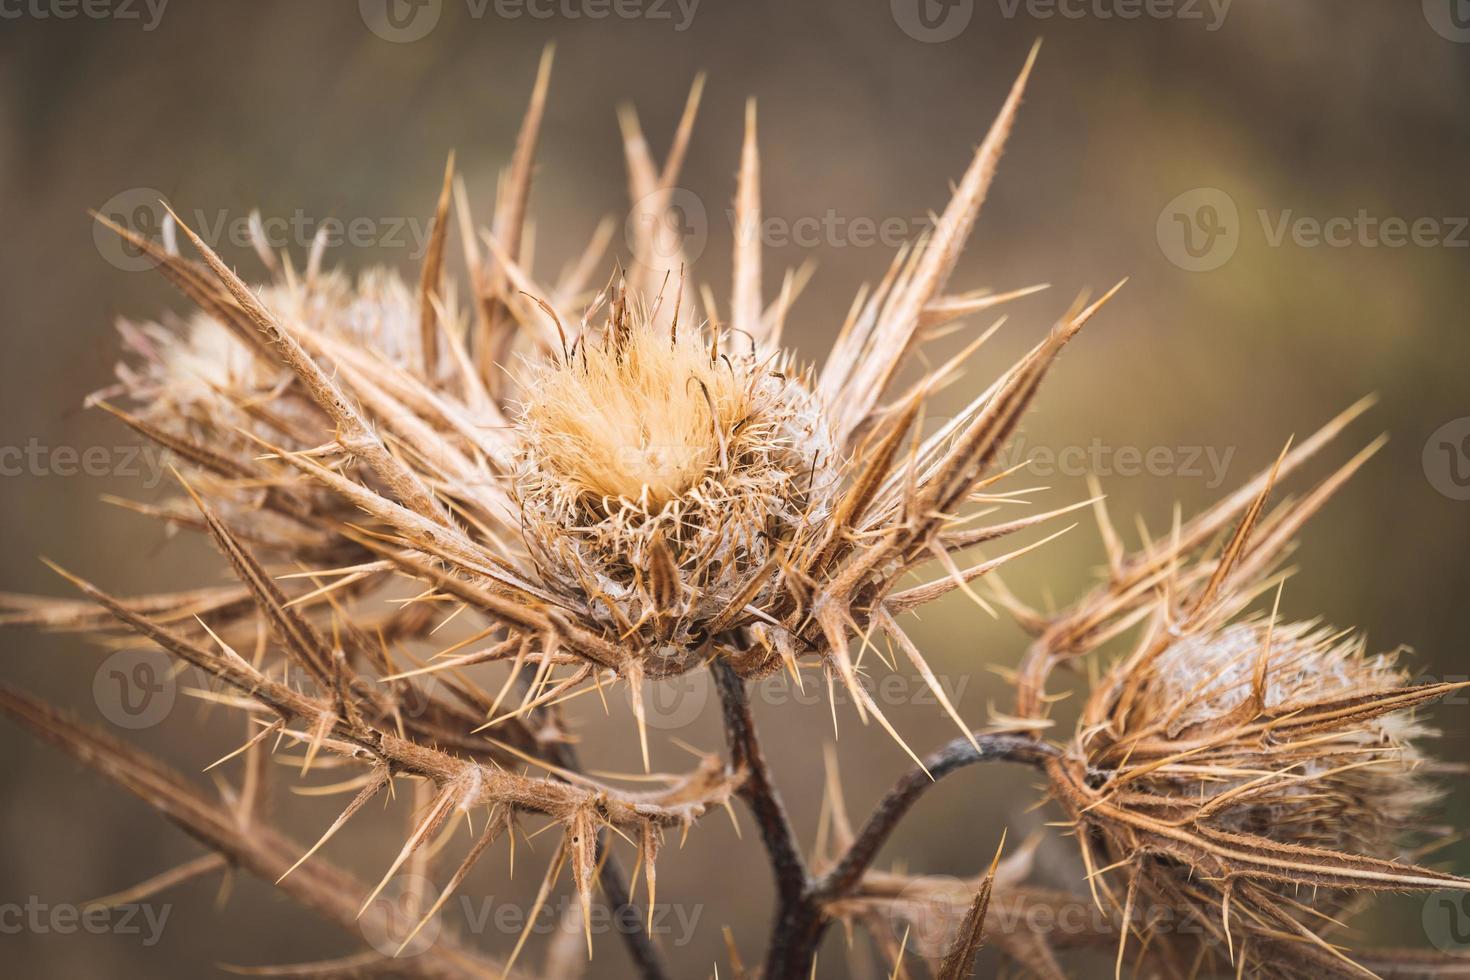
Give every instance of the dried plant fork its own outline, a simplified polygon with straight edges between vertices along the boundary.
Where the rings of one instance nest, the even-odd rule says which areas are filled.
[[[958,322],[1033,291],[946,293],[947,283],[991,184],[1032,64],[1030,59],[929,235],[899,253],[879,285],[859,296],[820,372],[781,347],[784,323],[806,276],[789,274],[773,302],[763,286],[756,114],[750,107],[736,192],[733,288],[724,312],[664,235],[703,84],[696,80],[665,163],[657,164],[631,110],[621,116],[639,262],[599,290],[588,288],[610,237],[605,223],[558,283],[536,279],[525,234],[534,157],[551,78],[547,53],[488,229],[479,229],[450,159],[418,283],[375,269],[355,279],[324,269],[320,240],[301,269],[261,245],[270,281],[252,287],[176,217],[199,262],[117,226],[198,309],[183,329],[125,326],[131,358],[96,403],[179,458],[179,499],[134,509],[209,535],[239,584],[122,599],[64,570],[86,602],[6,597],[0,622],[145,640],[216,683],[208,698],[244,710],[247,741],[217,764],[244,773],[215,804],[159,762],[13,689],[0,689],[0,711],[136,794],[217,853],[129,890],[135,898],[229,865],[267,878],[329,922],[394,941],[330,963],[288,968],[292,975],[453,977],[521,973],[528,929],[499,962],[446,936],[415,942],[488,850],[536,816],[561,832],[535,904],[570,876],[590,956],[592,892],[601,887],[640,976],[671,975],[643,922],[617,841],[627,841],[652,910],[663,837],[740,798],[753,814],[777,885],[763,978],[807,978],[828,925],[867,929],[897,971],[916,956],[947,980],[969,975],[983,939],[1036,976],[1060,977],[1063,945],[1104,946],[1156,975],[1363,975],[1424,966],[1425,955],[1382,951],[1355,959],[1329,937],[1362,891],[1470,887],[1466,879],[1404,864],[1395,825],[1433,800],[1413,765],[1422,729],[1409,714],[1453,685],[1408,685],[1400,669],[1310,627],[1238,617],[1271,581],[1297,530],[1367,457],[1358,458],[1303,498],[1266,510],[1271,488],[1339,433],[1354,409],[1216,508],[1129,556],[1098,506],[1111,572],[1094,593],[1052,617],[1025,608],[992,573],[1049,537],[989,558],[965,553],[1041,527],[1077,507],[986,525],[1001,453],[1063,348],[1111,296],[1073,306],[1032,350],[931,436],[920,433],[928,398],[955,379],[987,333],[905,389],[898,382],[914,351]],[[1120,925],[1087,938],[985,928],[993,901],[1040,907],[1072,898],[1026,884],[1027,850],[992,864],[957,903],[931,882],[873,869],[881,845],[929,785],[960,768],[999,759],[1037,768],[1078,836],[1092,894]],[[780,670],[845,687],[861,715],[891,732],[917,763],[858,828],[848,820],[834,772],[820,847],[804,855],[766,761],[747,692],[750,681]],[[567,702],[624,683],[648,768],[643,683],[708,669],[721,698],[728,750],[636,791],[582,771]],[[973,731],[901,624],[903,615],[957,590],[972,596],[980,578],[1037,638],[1021,667],[1014,712]],[[265,763],[278,745],[298,748],[300,768],[347,767],[355,796],[314,845],[302,849],[266,824]],[[961,731],[952,743],[922,758],[904,743],[863,684],[880,641],[905,655]],[[418,804],[404,842],[373,887],[354,880],[318,853],[371,800],[409,786]],[[1048,741],[1051,671],[1142,623],[1140,647],[1101,676],[1075,738]],[[1191,947],[1132,923],[1143,901],[1200,916],[1206,939]],[[415,896],[417,922],[394,933],[375,899],[398,877],[445,884]],[[953,910],[939,939],[894,942],[889,923],[914,917],[915,895]],[[446,272],[450,224],[458,226],[472,299],[463,313]],[[435,858],[464,815],[475,837],[455,870],[437,876]],[[452,622],[464,636],[424,660],[413,655]],[[576,957],[558,944],[547,954],[548,976],[567,976]],[[1328,893],[1320,910],[1296,894],[1304,884]],[[1392,800],[1395,820],[1364,813],[1373,800]],[[406,582],[416,591],[395,606],[383,600]]]

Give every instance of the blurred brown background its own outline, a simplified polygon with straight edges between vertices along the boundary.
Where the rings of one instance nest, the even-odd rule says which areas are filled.
[[[79,402],[111,379],[117,316],[147,319],[182,305],[158,276],[118,268],[96,241],[87,208],[152,205],[137,189],[238,225],[252,209],[309,222],[298,256],[320,220],[367,218],[370,240],[333,250],[334,262],[417,269],[417,243],[390,225],[426,220],[451,147],[482,211],[508,158],[542,45],[556,41],[556,63],[533,201],[539,270],[550,279],[603,215],[626,211],[615,106],[632,101],[661,154],[695,73],[710,79],[683,184],[706,206],[709,240],[694,273],[727,294],[730,201],[745,97],[759,100],[766,212],[780,223],[829,216],[814,240],[767,251],[768,289],[783,268],[817,260],[817,277],[793,315],[790,340],[819,361],[859,284],[881,276],[892,250],[860,240],[857,219],[914,221],[942,206],[1035,38],[1046,40],[1010,150],[953,286],[1010,288],[1047,281],[1053,289],[1020,302],[950,406],[1031,344],[1079,290],[1132,281],[1065,357],[1024,432],[1026,449],[1102,446],[1102,478],[1119,524],[1165,528],[1176,500],[1191,512],[1247,478],[1281,449],[1369,391],[1382,400],[1308,479],[1384,430],[1391,443],[1309,529],[1283,603],[1287,615],[1365,629],[1375,649],[1408,644],[1427,675],[1468,676],[1465,611],[1470,585],[1470,385],[1470,229],[1470,36],[1450,3],[1179,3],[1127,20],[1128,2],[929,1],[925,20],[913,1],[641,3],[596,20],[583,0],[527,7],[446,0],[418,11],[438,18],[417,41],[372,32],[374,3],[182,3],[81,8],[28,0],[0,18],[0,187],[6,243],[0,269],[0,446],[36,450],[2,457],[3,590],[67,594],[35,558],[42,553],[124,593],[222,580],[209,549],[97,501],[101,493],[156,497],[149,473],[118,472],[131,436]],[[197,855],[197,846],[129,797],[0,724],[0,905],[80,903]],[[219,976],[217,964],[265,965],[342,955],[363,946],[243,878],[219,909],[215,881],[194,882],[154,901],[173,904],[160,938],[0,928],[0,961],[13,977]],[[711,975],[725,924],[751,959],[764,945],[769,878],[747,815],[742,842],[718,813],[661,858],[659,896],[695,926],[687,937],[672,914],[665,943],[679,976]],[[884,856],[918,871],[973,875],[1009,825],[1013,841],[1041,825],[1028,774],[1000,767],[959,773],[927,797]],[[1013,666],[1023,646],[1018,631],[957,599],[928,615],[916,633],[976,724],[1008,695],[990,666]],[[767,742],[798,828],[809,841],[817,822],[828,708],[822,703],[761,705]],[[4,677],[105,723],[91,689],[104,652],[78,639],[6,633]],[[1088,523],[1012,568],[1008,584],[1035,603],[1076,595],[1101,557],[1095,528]],[[194,773],[231,747],[239,729],[181,697],[166,720],[131,737]],[[840,748],[849,803],[860,814],[907,764],[899,749],[845,708]],[[327,852],[375,881],[396,849],[405,799],[389,815],[360,818]],[[578,702],[590,762],[632,770],[637,746],[625,705],[614,700],[612,717]],[[542,837],[507,886],[503,863],[485,862],[465,891],[477,901],[526,902],[550,848]],[[1361,920],[1370,939],[1423,944],[1422,900],[1396,900]],[[665,735],[715,749],[719,719],[697,689],[673,705]],[[274,814],[301,841],[317,837],[341,801],[291,798],[282,780]],[[898,703],[889,713],[916,748],[952,737],[937,707]],[[1470,762],[1464,703],[1437,708],[1441,756]],[[1052,506],[1086,495],[1079,470],[1017,478]],[[105,447],[113,473],[69,476],[56,447]],[[1052,839],[1038,859],[1041,881],[1073,883],[1071,842]],[[626,976],[627,959],[614,936],[599,935],[596,976]],[[857,974],[834,932],[821,956],[821,976]],[[1117,450],[1131,447],[1175,462],[1135,475]],[[504,953],[516,937],[491,927],[472,942]],[[249,249],[215,238],[228,259],[258,272]],[[683,750],[660,736],[655,763],[685,765]],[[1436,858],[1470,871],[1470,848],[1456,843]],[[1335,238],[1314,245],[1310,222],[1336,218]],[[1447,823],[1465,826],[1467,796],[1448,798]],[[538,963],[547,940],[535,938],[524,962]]]

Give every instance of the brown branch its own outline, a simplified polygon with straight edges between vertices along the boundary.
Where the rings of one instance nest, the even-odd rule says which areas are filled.
[[[717,656],[710,666],[721,700],[731,768],[747,773],[738,792],[754,813],[776,880],[778,897],[764,975],[766,980],[805,979],[810,971],[808,949],[815,951],[814,937],[820,937],[821,907],[810,899],[811,881],[794,832],[768,768],[758,740],[745,682],[725,658]]]
[[[776,876],[778,893],[783,902],[799,899],[808,886],[808,874],[792,827],[779,794],[772,780],[758,740],[745,683],[724,657],[716,657],[710,666],[722,701],[724,723],[733,771],[746,770],[746,775],[738,793],[747,803],[755,816]]]
[[[976,733],[974,737],[978,747],[965,737],[957,738],[926,757],[923,769],[916,767],[905,774],[883,798],[838,863],[813,885],[813,896],[817,901],[826,902],[845,896],[855,887],[899,822],[925,791],[951,772],[972,764],[993,761],[1012,761],[1038,767],[1057,754],[1057,750],[1029,735]]]
[[[582,806],[594,804],[610,826],[642,827],[649,819],[663,826],[682,825],[702,815],[712,805],[723,804],[737,787],[707,766],[702,766],[668,789],[650,793],[627,794],[606,787],[576,786],[562,780],[537,778],[467,760],[375,728],[360,718],[342,717],[330,702],[308,696],[260,672],[240,657],[214,653],[128,609],[123,603],[81,579],[56,568],[92,598],[102,604],[118,618],[172,654],[218,678],[277,714],[284,722],[295,718],[315,727],[330,718],[330,726],[311,738],[311,743],[340,756],[362,760],[370,757],[400,773],[428,778],[441,786],[457,783],[467,791],[461,805],[496,802],[562,819]],[[302,734],[288,731],[289,736],[306,741]]]
[[[784,809],[761,754],[743,681],[729,664],[719,658],[711,665],[722,700],[733,766],[745,766],[748,771],[740,792],[755,813],[777,877],[779,898],[763,975],[766,980],[804,980],[810,973],[817,948],[828,921],[824,912],[825,906],[850,894],[900,821],[929,787],[951,772],[982,761],[1012,761],[1040,767],[1058,751],[1030,735],[976,733],[973,742],[967,737],[958,738],[938,749],[908,773],[884,796],[845,854],[831,870],[816,880],[809,876]]]
[[[367,928],[390,934],[381,906],[371,905],[359,916],[358,897],[368,892],[368,886],[352,875],[318,858],[296,869],[289,877],[277,882],[303,848],[257,819],[246,830],[227,808],[206,798],[162,762],[8,685],[0,684],[0,711],[34,735],[54,745],[143,800],[177,826],[236,865],[277,886],[296,901],[359,938]],[[399,975],[429,978],[469,978],[500,974],[501,965],[460,946],[445,935],[420,955],[393,961]]]

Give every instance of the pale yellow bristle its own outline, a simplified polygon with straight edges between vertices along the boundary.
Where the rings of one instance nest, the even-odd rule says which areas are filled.
[[[574,354],[542,371],[534,382],[523,418],[527,439],[545,466],[588,495],[647,502],[654,509],[689,490],[727,455],[728,447],[740,437],[736,427],[749,420],[756,407],[747,379],[738,378],[727,362],[712,358],[709,345],[692,330],[675,336],[642,323],[619,342],[583,344]]]

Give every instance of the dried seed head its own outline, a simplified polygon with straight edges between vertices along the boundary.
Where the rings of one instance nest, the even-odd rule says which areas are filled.
[[[345,340],[356,341],[390,363],[404,367],[417,366],[420,358],[419,303],[415,290],[394,270],[382,267],[371,267],[361,272],[355,279],[338,270],[320,273],[308,282],[294,284],[283,282],[268,288],[269,297],[262,295],[268,304],[272,296],[279,305],[269,307],[285,320]]]
[[[1195,801],[1239,789],[1266,772],[1258,792],[1246,792],[1211,813],[1208,821],[1224,830],[1262,835],[1283,842],[1388,858],[1399,854],[1401,830],[1436,798],[1416,770],[1420,757],[1411,740],[1425,731],[1410,716],[1390,714],[1353,721],[1327,730],[1307,744],[1279,743],[1269,736],[1229,741],[1182,762],[1184,773],[1165,767],[1134,782],[1133,788],[1157,797],[1188,797]],[[1115,746],[1094,745],[1094,763],[1110,767],[1141,732],[1137,745],[1149,759],[1171,750],[1182,751],[1236,725],[1253,697],[1256,671],[1264,665],[1264,711],[1271,712],[1327,699],[1344,699],[1403,687],[1409,679],[1391,655],[1366,656],[1359,640],[1337,638],[1328,630],[1299,623],[1270,630],[1262,623],[1239,623],[1210,636],[1186,637],[1169,646],[1145,674],[1138,697]],[[1199,769],[1202,757],[1217,771]],[[1231,775],[1230,767],[1251,775]],[[1128,765],[1142,765],[1137,755]]]
[[[347,517],[355,509],[330,492],[301,483],[283,470],[259,459],[267,446],[293,452],[310,451],[331,442],[333,434],[321,410],[237,307],[222,302],[197,311],[184,321],[118,326],[135,358],[116,367],[121,384],[101,395],[125,394],[129,402],[127,421],[151,438],[164,440],[190,463],[201,463],[200,452],[212,456],[193,477],[231,522],[250,529],[250,540],[275,552],[322,561],[344,560],[353,549],[309,526],[313,514]],[[392,270],[372,267],[354,278],[344,273],[314,271],[304,279],[285,272],[255,289],[262,302],[300,334],[363,353],[386,370],[408,375],[420,367],[418,300],[413,290]],[[173,519],[194,520],[192,503],[179,500],[152,511]],[[266,500],[271,493],[289,514]]]
[[[1291,933],[1320,953],[1319,936],[1358,890],[1424,886],[1417,869],[1394,863],[1405,851],[1404,828],[1424,825],[1425,811],[1438,797],[1417,771],[1421,758],[1411,740],[1426,733],[1409,712],[1391,713],[1414,702],[1414,689],[1392,655],[1368,656],[1361,642],[1309,623],[1270,627],[1261,622],[1246,622],[1174,640],[1148,656],[1124,659],[1093,689],[1074,758],[1073,783],[1060,793],[1089,832],[1083,838],[1103,851],[1090,857],[1099,866],[1130,866],[1129,887],[1158,904],[1199,920],[1213,940],[1203,956],[1226,958],[1231,936],[1253,970],[1274,942]]]
[[[723,353],[696,331],[669,332],[640,317],[632,326],[612,326],[600,340],[585,340],[570,355],[532,367],[519,420],[521,447],[513,491],[525,514],[532,546],[562,588],[602,598],[601,609],[622,632],[645,627],[662,642],[685,642],[728,606],[757,573],[776,579],[766,562],[826,516],[835,479],[833,438],[815,396],[777,359]]]
[[[319,414],[302,395],[285,392],[293,373],[278,362],[264,358],[234,330],[209,312],[197,311],[179,331],[148,323],[133,344],[146,357],[142,372],[124,371],[128,394],[145,407],[145,417],[189,422],[194,434],[217,446],[224,444],[255,452],[235,430],[240,427],[286,448],[309,448],[294,437],[299,433],[320,436]],[[413,290],[392,270],[372,267],[354,279],[340,271],[324,272],[304,281],[284,277],[256,288],[263,304],[287,322],[320,334],[361,346],[397,367],[416,366],[419,356],[418,300]],[[266,409],[251,414],[245,405]]]

